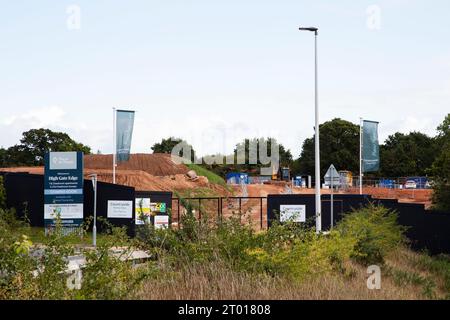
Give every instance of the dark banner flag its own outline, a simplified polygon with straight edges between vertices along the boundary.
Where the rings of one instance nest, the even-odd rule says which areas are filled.
[[[378,122],[364,120],[363,124],[362,151],[363,172],[375,172],[379,170],[380,164],[379,150],[378,129]]]
[[[116,143],[117,161],[119,162],[128,161],[129,159],[131,146],[132,136],[134,124],[134,118],[135,112],[133,111],[117,110],[116,127]]]

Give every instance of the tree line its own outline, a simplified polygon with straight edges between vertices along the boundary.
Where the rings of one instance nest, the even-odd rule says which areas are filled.
[[[436,204],[441,204],[437,207],[450,212],[450,114],[448,114],[437,129],[437,135],[433,137],[416,131],[406,134],[398,132],[389,136],[380,146],[380,171],[365,175],[374,179],[419,176],[427,176],[432,179],[435,191],[433,197]],[[360,126],[339,118],[320,124],[321,177],[330,165],[334,164],[337,169],[349,171],[356,175],[359,171],[359,160]],[[314,176],[315,162],[314,136],[303,141],[301,154],[295,160],[290,150],[279,144],[280,150],[280,167],[291,167],[292,175],[309,175]],[[229,172],[236,171],[258,174],[261,164],[250,164],[247,157],[246,164],[239,165],[235,163],[230,165],[216,164],[202,164],[207,168],[222,176]],[[171,153],[174,146],[181,142],[190,146],[188,142],[178,138],[171,137],[155,144],[152,148],[153,152],[164,153]],[[248,158],[248,150],[251,143],[259,145],[260,141],[267,141],[267,154],[270,155],[270,146],[271,142],[278,143],[274,138],[245,139],[236,145],[233,156],[236,160],[237,149],[244,147]],[[195,160],[195,151],[193,151],[191,161]],[[224,157],[227,155],[213,155],[217,158]],[[179,156],[185,156],[180,152]]]

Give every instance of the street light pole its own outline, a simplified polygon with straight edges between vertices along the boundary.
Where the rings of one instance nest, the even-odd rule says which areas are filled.
[[[302,28],[302,27],[298,29],[301,31],[307,31],[314,32],[315,36],[315,196],[316,218],[316,232],[320,233],[322,229],[321,212],[321,190],[320,167],[320,148],[319,111],[318,88],[318,28],[314,27]]]
[[[116,121],[117,115],[116,108],[113,108],[113,184],[117,183],[116,182],[116,163],[117,147],[117,143],[116,138],[117,140],[116,133]]]
[[[363,118],[360,118],[360,154],[359,165],[360,169],[359,174],[359,190],[361,196],[363,193],[363,161],[362,157],[363,141]]]
[[[93,230],[93,246],[96,247],[97,229],[96,225],[97,213],[97,174],[92,174],[88,176],[92,178],[93,189],[94,193],[94,211]]]

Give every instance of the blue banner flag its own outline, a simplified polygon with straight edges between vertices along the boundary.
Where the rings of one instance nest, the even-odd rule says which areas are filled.
[[[364,120],[363,126],[362,141],[362,152],[363,172],[374,172],[379,171],[380,165],[379,149],[378,130],[378,122]]]
[[[117,110],[116,131],[116,145],[117,161],[119,162],[128,161],[129,159],[131,147],[132,136],[134,124],[134,118],[135,112],[133,111]]]

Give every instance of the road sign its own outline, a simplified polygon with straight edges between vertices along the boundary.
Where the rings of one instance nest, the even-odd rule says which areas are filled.
[[[333,181],[333,185],[338,185],[340,182],[340,175],[338,171],[336,169],[333,164],[329,167],[329,168],[324,177],[324,179],[326,184],[330,184],[331,182],[332,179]]]

